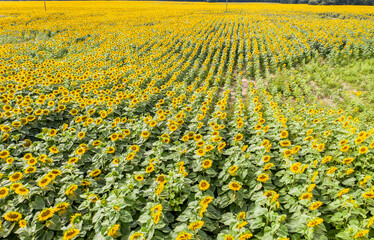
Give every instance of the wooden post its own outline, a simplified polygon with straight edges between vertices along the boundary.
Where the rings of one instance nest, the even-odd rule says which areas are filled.
[[[44,1],[44,7],[46,13],[46,1]]]
[[[228,0],[226,0],[226,13],[227,11]]]

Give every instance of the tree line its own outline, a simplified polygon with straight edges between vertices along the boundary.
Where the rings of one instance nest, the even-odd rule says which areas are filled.
[[[374,0],[227,0],[230,2],[260,2],[279,3],[300,4],[321,5],[374,5]],[[197,2],[226,2],[226,0],[160,0],[163,1],[178,1]],[[2,0],[5,1],[24,1],[22,0]],[[42,1],[40,0],[27,0],[30,1]],[[58,0],[51,0],[54,1],[60,1]]]
[[[233,2],[268,2],[281,3],[300,4],[321,5],[374,5],[374,0],[233,0]],[[224,2],[227,0],[205,0],[208,2]],[[228,1],[231,2],[231,0]]]

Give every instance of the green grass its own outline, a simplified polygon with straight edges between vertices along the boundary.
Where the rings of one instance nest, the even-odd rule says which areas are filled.
[[[319,59],[305,65],[296,68],[283,71],[272,76],[268,80],[268,89],[272,94],[281,92],[284,97],[288,97],[299,98],[303,97],[311,103],[317,99],[324,104],[336,109],[341,109],[345,110],[347,114],[353,115],[362,121],[370,125],[374,125],[374,59],[358,60],[353,60],[349,63],[338,65],[330,65],[323,60]],[[361,96],[358,92],[362,92]]]

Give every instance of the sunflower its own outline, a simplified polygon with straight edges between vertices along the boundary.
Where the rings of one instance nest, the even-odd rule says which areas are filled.
[[[0,154],[0,158],[2,159],[6,158],[10,155],[9,151],[5,150],[3,151],[1,151]]]
[[[310,204],[310,210],[315,210],[319,208],[323,203],[319,201],[315,202]]]
[[[339,142],[340,145],[344,145],[348,143],[348,140],[346,139],[344,139]]]
[[[368,152],[368,147],[364,146],[363,146],[359,148],[359,152],[360,154],[364,154]]]
[[[301,148],[301,146],[294,146],[292,150],[292,154],[297,154],[298,152]]]
[[[210,185],[207,181],[203,180],[202,181],[201,180],[199,184],[199,188],[202,192],[203,191],[207,190],[210,186]]]
[[[177,125],[173,124],[169,125],[169,130],[173,132],[174,131],[178,129]]]
[[[81,147],[79,148],[74,152],[78,155],[81,155],[85,153],[86,149]]]
[[[136,154],[132,152],[128,154],[126,158],[127,161],[129,161],[133,159],[135,155]]]
[[[181,232],[183,233],[179,233],[176,239],[177,240],[187,240],[192,239],[192,235],[186,232]],[[132,240],[134,239],[129,239]]]
[[[286,149],[283,151],[284,158],[286,159],[292,154],[292,150]]]
[[[323,164],[332,160],[332,156],[327,156],[323,158],[321,162]]]
[[[59,152],[58,148],[55,146],[53,146],[49,148],[49,150],[50,152],[55,154]]]
[[[95,147],[100,145],[101,143],[101,141],[100,140],[97,140],[93,141],[92,145]]]
[[[280,136],[282,139],[287,138],[289,134],[287,130],[285,130],[281,132]]]
[[[118,158],[114,158],[112,162],[114,163],[112,164],[117,164],[115,165],[119,164],[119,159]]]
[[[14,173],[9,177],[9,181],[14,182],[18,181],[18,180],[22,179],[23,175],[21,172],[16,172]]]
[[[155,206],[151,208],[151,212],[157,212],[162,211],[163,207],[162,204],[159,204],[155,205]]]
[[[141,134],[142,137],[144,138],[148,138],[150,134],[148,131],[143,131]]]
[[[260,130],[264,127],[262,125],[258,124],[254,127],[256,131],[257,130]],[[243,122],[240,122],[240,123],[238,123],[238,126],[240,129],[243,124]],[[239,125],[240,124],[240,127]]]
[[[90,181],[82,179],[84,180],[81,181],[81,185],[84,186],[88,186],[92,183]]]
[[[314,129],[309,129],[306,134],[308,136],[313,133]]]
[[[268,125],[264,127],[263,131],[264,133],[268,132],[268,131],[270,127]]]
[[[79,132],[78,134],[78,138],[83,139],[85,136],[85,132]]]
[[[244,145],[241,149],[242,152],[246,151],[249,146],[248,145]]]
[[[340,190],[337,195],[339,197],[349,192],[350,189],[349,188],[345,188],[345,189]]]
[[[226,235],[224,239],[225,240],[235,240],[235,238],[231,235]]]
[[[295,173],[295,174],[299,172],[301,168],[301,163],[299,162],[292,164],[290,168],[291,172]]]
[[[190,223],[190,224],[188,228],[195,232],[195,231],[199,229],[204,225],[204,221],[198,221],[194,222]]]
[[[154,170],[154,166],[152,165],[150,165],[146,167],[146,173],[150,173]]]
[[[263,143],[262,141],[261,146],[267,147],[270,143],[270,141],[265,139],[264,141],[263,139]]]
[[[71,216],[70,221],[70,223],[75,224],[73,223],[78,223],[81,219],[82,215],[81,213],[75,213],[75,214]],[[105,200],[101,201],[104,203],[102,204],[105,204]]]
[[[9,193],[9,189],[5,187],[1,187],[3,188],[0,188],[0,199],[1,199],[5,198],[8,194]]]
[[[130,145],[130,150],[135,151],[133,152],[138,152],[140,148],[139,147],[138,145],[132,145],[131,147]]]
[[[343,159],[342,163],[345,164],[349,165],[349,164],[353,162],[354,158],[347,158]]]
[[[309,221],[307,224],[308,227],[314,227],[322,223],[323,221],[323,219],[321,218],[316,218],[316,219]]]
[[[119,137],[120,136],[116,133],[114,133],[110,136],[112,142],[113,141],[117,141]]]
[[[374,221],[374,217],[371,217],[366,227],[368,228],[373,225]]]
[[[350,148],[350,146],[348,145],[346,145],[341,148],[341,152],[347,152]]]
[[[32,143],[31,140],[27,139],[25,139],[24,142],[25,142],[22,146],[26,147],[30,147]]]
[[[27,223],[27,221],[25,220],[20,220],[19,223],[19,227],[22,228],[26,227]]]
[[[204,156],[205,154],[205,150],[203,149],[198,149],[197,151],[196,149],[196,154],[200,156]]]
[[[304,141],[310,141],[314,138],[311,136],[309,136],[305,138]]]
[[[50,208],[43,210],[38,216],[38,220],[40,221],[44,221],[52,217],[54,213],[54,210],[51,208]]]
[[[70,196],[75,194],[75,192],[78,188],[79,187],[75,184],[71,185],[65,192],[65,196],[66,195]]]
[[[209,196],[206,196],[208,197],[204,197],[200,202],[200,205],[203,206],[203,205],[207,205],[211,202],[213,201],[213,197]]]
[[[213,148],[214,150],[214,146],[209,144],[210,145],[206,145],[205,147],[205,151],[208,152],[212,150]]]
[[[354,169],[349,169],[346,171],[346,175],[352,174],[354,171]]]
[[[77,157],[73,157],[69,159],[67,163],[69,164],[73,164],[77,162],[78,162],[78,158]]]
[[[235,141],[241,141],[243,139],[243,135],[240,133],[235,136]]]
[[[18,221],[22,218],[22,214],[18,213],[19,212],[11,211],[13,212],[9,212],[3,215],[4,219],[11,222],[15,222]]]
[[[220,152],[226,145],[226,144],[227,143],[223,142],[219,144],[217,148]]]
[[[117,224],[113,226],[112,226],[108,232],[108,235],[114,238],[118,237],[118,233],[117,233],[120,227],[120,226],[121,225]]]
[[[286,147],[291,145],[291,142],[287,140],[283,140],[285,141],[281,141],[280,144],[282,147]]]
[[[244,212],[240,212],[237,217],[237,219],[238,221],[242,219],[243,221],[245,219],[246,215],[246,213]]]
[[[52,180],[50,178],[44,177],[42,179],[38,181],[38,186],[43,188],[44,187],[48,185]]]
[[[235,166],[231,166],[229,170],[229,173],[232,175],[238,170],[238,166],[234,165]]]
[[[263,157],[262,160],[262,161],[266,163],[270,161],[271,157],[268,155],[267,155]]]
[[[374,198],[374,192],[366,192],[362,194],[362,197],[366,199],[370,199]]]
[[[109,147],[106,152],[109,153],[114,153],[116,149],[113,147]]]
[[[238,224],[236,228],[239,229],[240,229],[247,225],[249,223],[246,221],[243,222]]]
[[[365,139],[360,137],[356,139],[355,142],[357,145],[361,144],[364,140]]]
[[[144,180],[144,177],[141,175],[137,175],[136,174],[135,179],[140,182]]]
[[[10,188],[15,191],[16,189],[23,186],[21,183],[13,183]]]
[[[73,238],[78,235],[80,231],[78,229],[72,228],[64,232],[63,239],[64,240],[69,240]]]
[[[323,144],[319,144],[317,149],[320,153],[321,152],[325,149],[325,144],[321,143]]]
[[[259,181],[265,183],[269,178],[269,176],[265,174],[260,174],[257,179],[257,181]]]
[[[368,229],[364,229],[366,230],[362,230],[358,232],[358,233],[354,235],[354,239],[361,238],[365,236],[369,233],[370,230]]]
[[[159,175],[156,179],[157,182],[159,182],[159,184],[164,183],[166,183],[165,175],[161,174],[163,175]]]
[[[198,141],[196,144],[197,147],[201,147],[206,143],[203,141]]]
[[[204,162],[202,163],[202,167],[205,169],[210,168],[212,165],[212,161],[209,159],[208,159],[204,160]]]
[[[96,169],[92,171],[91,171],[89,175],[92,177],[95,177],[99,175],[100,173],[101,175],[101,170],[100,169]]]
[[[54,211],[60,213],[60,212],[64,212],[69,206],[69,203],[65,202],[64,202],[57,204],[54,209]]]
[[[29,193],[29,190],[27,188],[23,187],[18,187],[20,188],[17,188],[15,192],[19,195],[25,195]]]
[[[313,190],[316,186],[316,184],[310,184],[308,187],[307,192],[312,192]]]
[[[30,166],[36,165],[38,161],[34,158],[32,158],[28,160],[27,164],[32,165]]]
[[[159,224],[158,223],[162,215],[162,213],[160,212],[158,212],[153,215],[153,220],[155,224]]]
[[[242,187],[242,185],[235,181],[233,183],[232,181],[229,185],[229,188],[234,191],[239,191]]]
[[[254,235],[252,233],[248,232],[243,234],[242,234],[239,236],[239,240],[245,240],[249,239]]]
[[[313,195],[312,193],[303,193],[299,199],[302,200],[307,199],[308,200],[312,200],[310,199],[314,196]]]
[[[269,163],[264,166],[263,171],[266,171],[273,167],[275,165],[273,163]]]

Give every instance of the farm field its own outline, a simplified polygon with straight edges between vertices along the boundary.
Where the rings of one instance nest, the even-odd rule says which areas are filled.
[[[0,2],[0,238],[30,240],[72,239],[175,240],[224,240],[373,239],[374,207],[374,118],[374,6],[321,6],[266,4],[230,4],[226,13],[224,4],[157,2],[96,2],[47,2],[46,13],[42,2]]]

